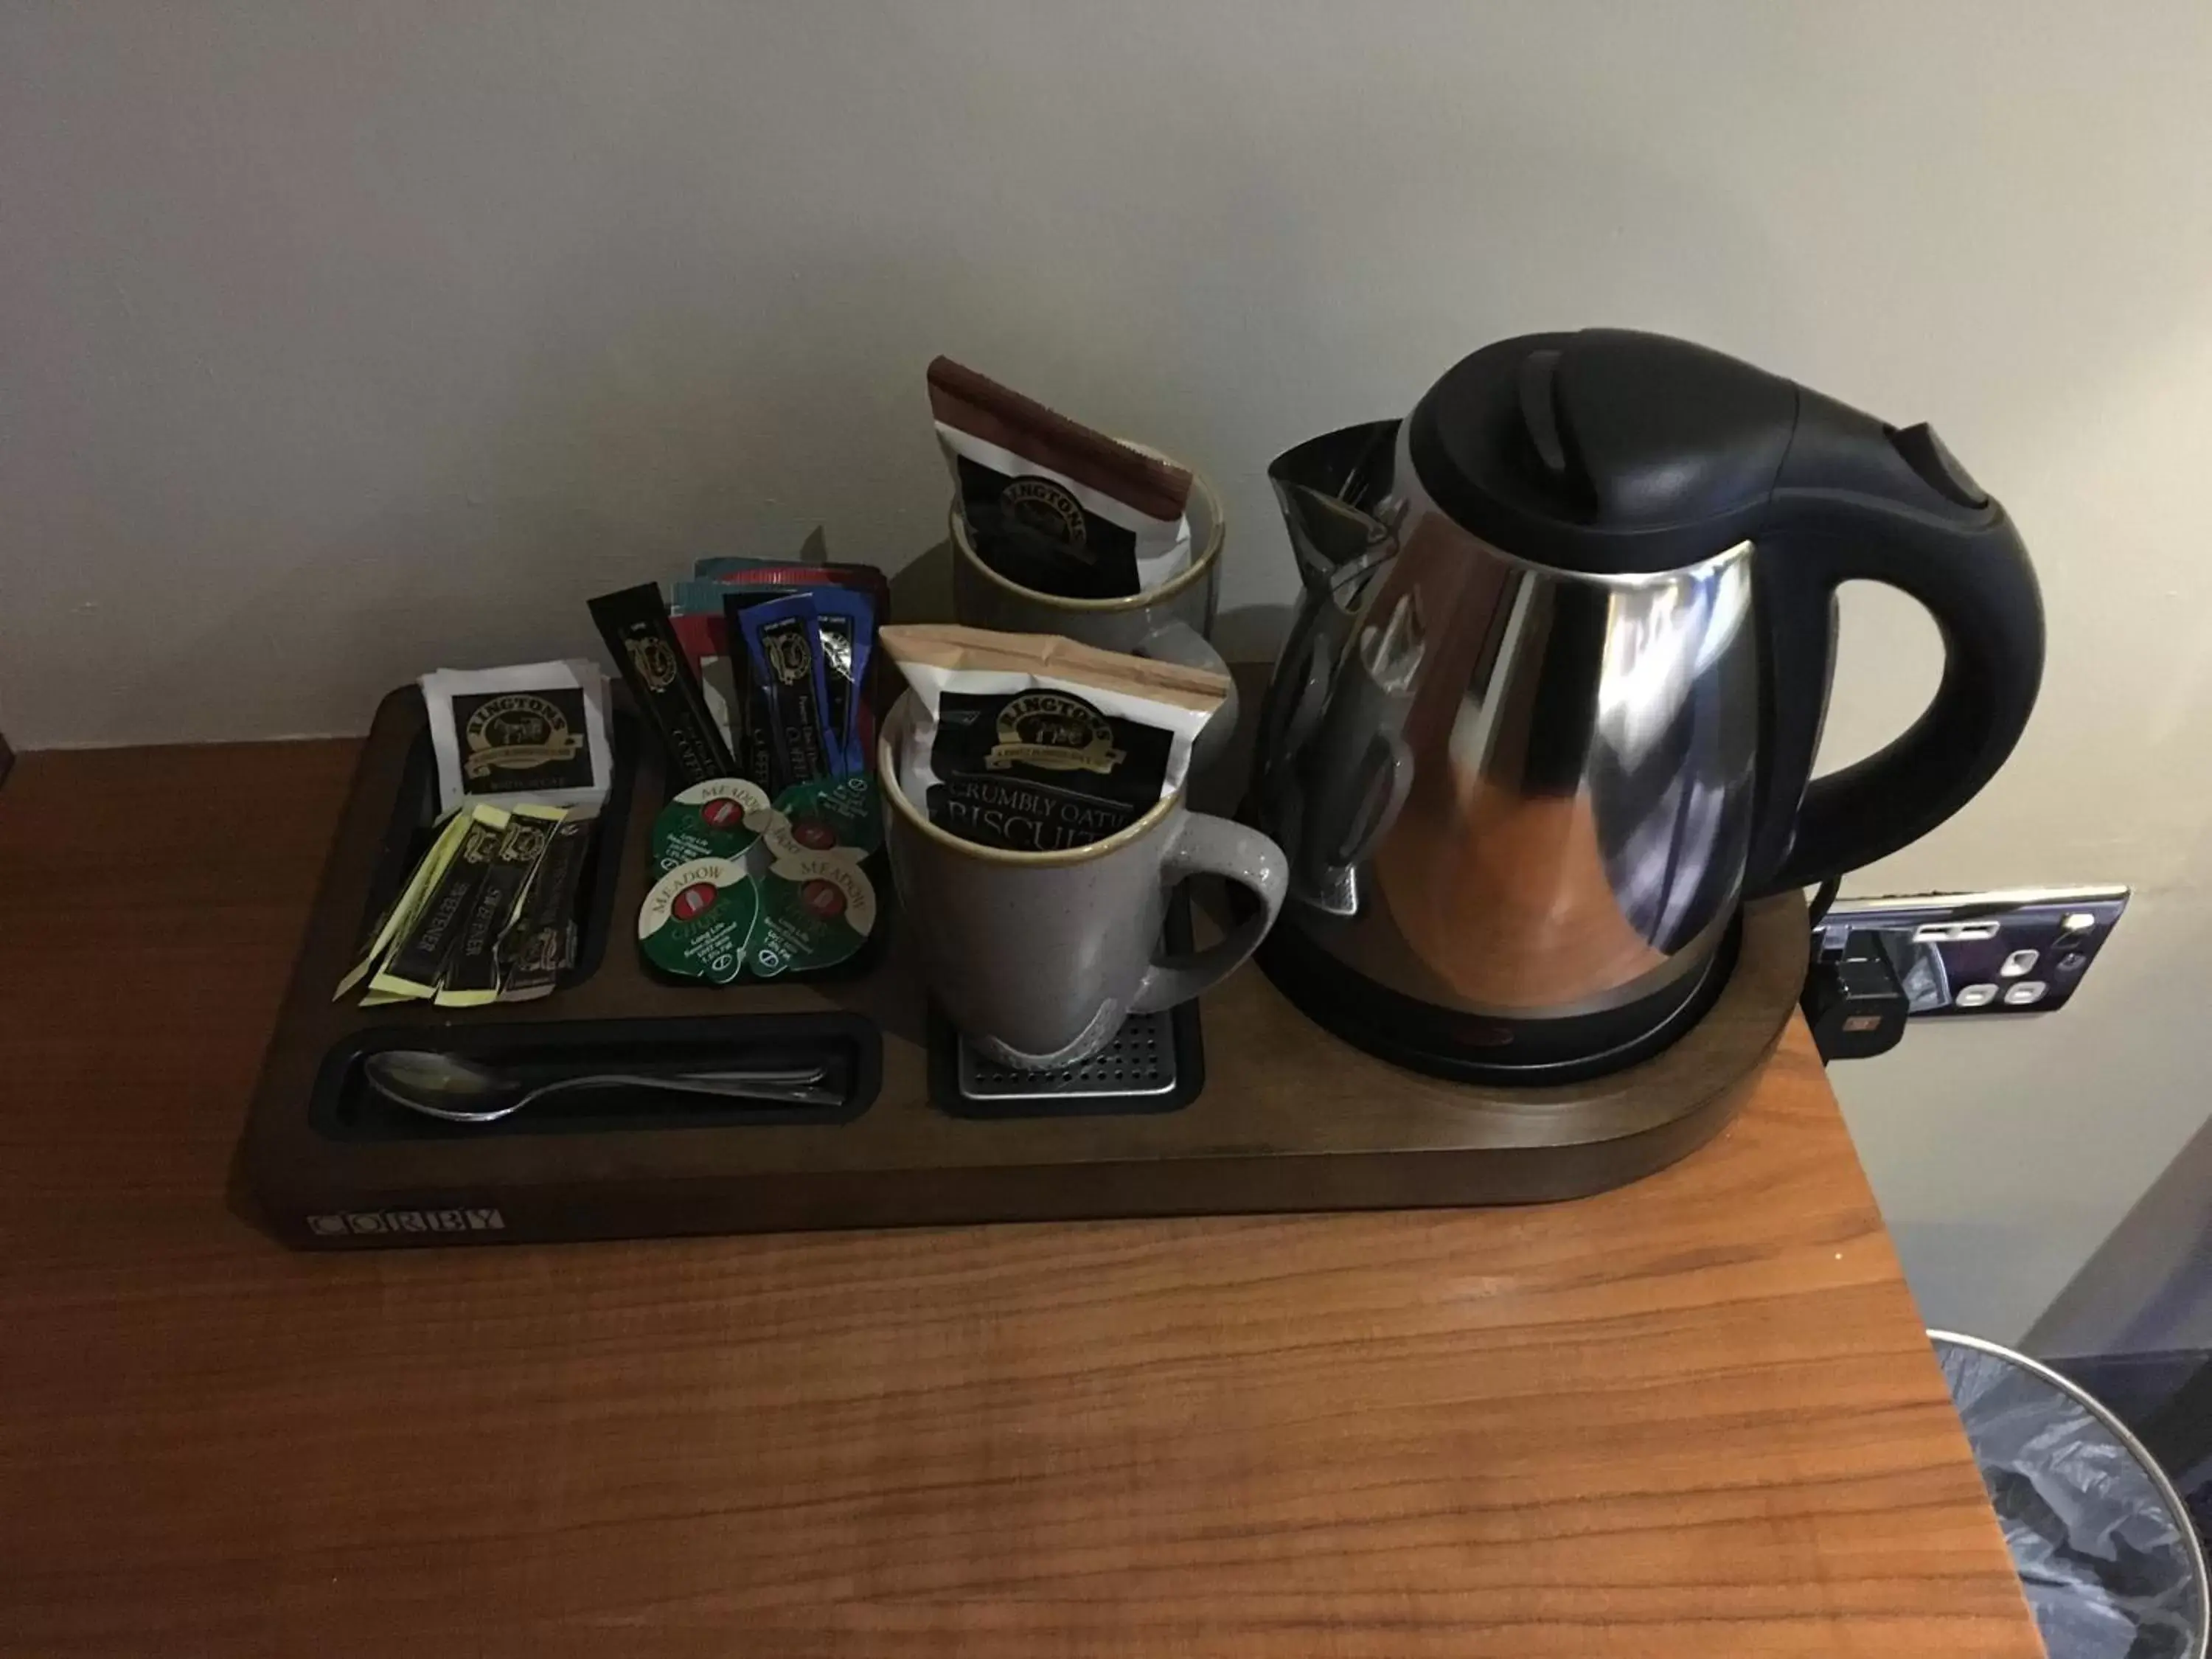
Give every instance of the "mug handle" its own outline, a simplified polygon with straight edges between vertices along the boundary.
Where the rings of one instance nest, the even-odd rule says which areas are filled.
[[[1170,619],[1146,637],[1137,648],[1138,654],[1170,664],[1204,670],[1224,676],[1230,684],[1224,700],[1193,740],[1190,767],[1193,774],[1211,767],[1231,744],[1239,720],[1239,700],[1235,681],[1219,652],[1197,630],[1182,620]]]
[[[1163,884],[1170,887],[1195,874],[1218,874],[1246,888],[1259,900],[1260,909],[1240,922],[1218,943],[1193,953],[1155,960],[1148,968],[1131,1000],[1132,1013],[1152,1012],[1172,1007],[1201,994],[1243,963],[1259,945],[1277,917],[1288,889],[1287,860],[1275,842],[1257,830],[1225,818],[1188,812],[1182,818],[1176,841],[1161,861]]]

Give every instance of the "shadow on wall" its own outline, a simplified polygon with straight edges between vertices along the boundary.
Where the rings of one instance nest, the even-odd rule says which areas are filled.
[[[2024,1345],[2032,1352],[2067,1356],[2128,1354],[2212,1349],[2212,1122],[2208,1122],[2191,1139],[2030,1329]]]
[[[2033,1353],[2081,1357],[2212,1349],[2212,1120],[2196,1131],[2029,1329],[2023,1345]],[[2169,902],[2212,890],[2212,823],[2207,823],[2184,860],[2175,892],[2154,896]],[[2173,1073],[2194,1085],[2198,1068],[2184,1061]],[[2193,982],[2201,974],[2192,964],[2176,964]],[[2202,1103],[2201,1087],[2193,1087],[2189,1099]]]
[[[242,558],[203,591],[204,611],[112,659],[131,665],[102,689],[34,640],[9,648],[11,686],[41,740],[112,740],[358,729],[382,691],[428,669],[599,652],[582,602],[589,594],[647,578],[670,579],[705,552],[785,553],[823,524],[831,556],[899,567],[935,542],[946,483],[928,424],[921,373],[933,351],[948,349],[1100,425],[1146,438],[1206,469],[1230,503],[1222,641],[1232,656],[1271,654],[1279,629],[1267,616],[1296,586],[1262,469],[1270,454],[1328,423],[1405,408],[1455,356],[1501,332],[1596,318],[1712,333],[1716,318],[1757,318],[1759,332],[1790,331],[1759,220],[1692,181],[1652,171],[1648,158],[1547,149],[1522,132],[1463,135],[1491,163],[1474,171],[1428,155],[1370,181],[1371,232],[1350,239],[1290,166],[1223,129],[1218,149],[1175,197],[1131,202],[1113,178],[1073,178],[1060,216],[1149,225],[1154,240],[1134,246],[1041,240],[1030,263],[969,257],[992,226],[950,212],[933,240],[897,245],[877,228],[810,222],[775,256],[787,280],[702,280],[732,252],[690,227],[632,223],[515,284],[509,303],[537,319],[533,347],[516,366],[504,422],[469,433],[386,504],[283,558]],[[1623,236],[1686,248],[1631,276]],[[1577,211],[1559,216],[1530,177],[1574,178]],[[1425,246],[1393,245],[1389,226],[1419,229]],[[654,179],[642,198],[667,201],[670,181]]]
[[[688,575],[693,559],[710,552],[793,556],[827,520],[827,555],[899,567],[928,546],[940,523],[918,515],[902,542],[898,518],[878,504],[945,489],[915,362],[899,446],[855,447],[881,397],[880,363],[825,354],[768,381],[760,374],[765,343],[790,336],[822,298],[787,315],[751,313],[743,331],[665,310],[558,312],[517,380],[507,423],[483,434],[401,504],[334,533],[323,547],[237,600],[222,619],[141,659],[142,672],[120,688],[113,718],[129,720],[193,683],[228,729],[265,728],[270,708],[301,708],[336,725],[362,725],[383,692],[429,668],[604,653],[584,605],[589,595],[639,581]],[[308,683],[274,684],[267,653],[240,657],[240,641],[266,636],[279,618]],[[617,281],[561,290],[611,297],[631,290]]]

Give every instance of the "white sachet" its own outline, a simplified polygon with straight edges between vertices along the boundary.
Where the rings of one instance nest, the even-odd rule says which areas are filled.
[[[589,660],[565,659],[475,671],[440,670],[420,677],[437,767],[440,813],[478,802],[507,807],[526,804],[598,809],[610,789],[612,760],[606,720],[606,684],[604,671]]]

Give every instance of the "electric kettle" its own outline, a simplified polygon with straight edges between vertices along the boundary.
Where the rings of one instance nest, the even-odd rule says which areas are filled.
[[[1291,858],[1292,891],[1260,960],[1306,1013],[1352,1042],[1411,1067],[1472,1079],[1564,1082],[1654,1054],[1711,1006],[1731,967],[1741,900],[1839,875],[1925,836],[1978,792],[2014,748],[2038,694],[2045,638],[2037,581],[2011,521],[1924,424],[1901,429],[1723,354],[1656,334],[1594,329],[1513,338],[1478,351],[1446,373],[1406,419],[1347,428],[1298,445],[1269,467],[1300,570],[1304,594],[1263,705],[1250,811]],[[1898,586],[1933,613],[1946,647],[1941,687],[1920,720],[1886,750],[1829,776],[1809,778],[1831,684],[1836,588],[1860,578]]]

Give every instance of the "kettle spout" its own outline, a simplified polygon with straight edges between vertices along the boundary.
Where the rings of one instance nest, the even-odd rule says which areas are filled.
[[[1277,457],[1267,469],[1287,526],[1303,582],[1310,590],[1326,592],[1358,564],[1395,543],[1395,532],[1380,515],[1391,486],[1400,421],[1394,420],[1351,426],[1308,440]]]

